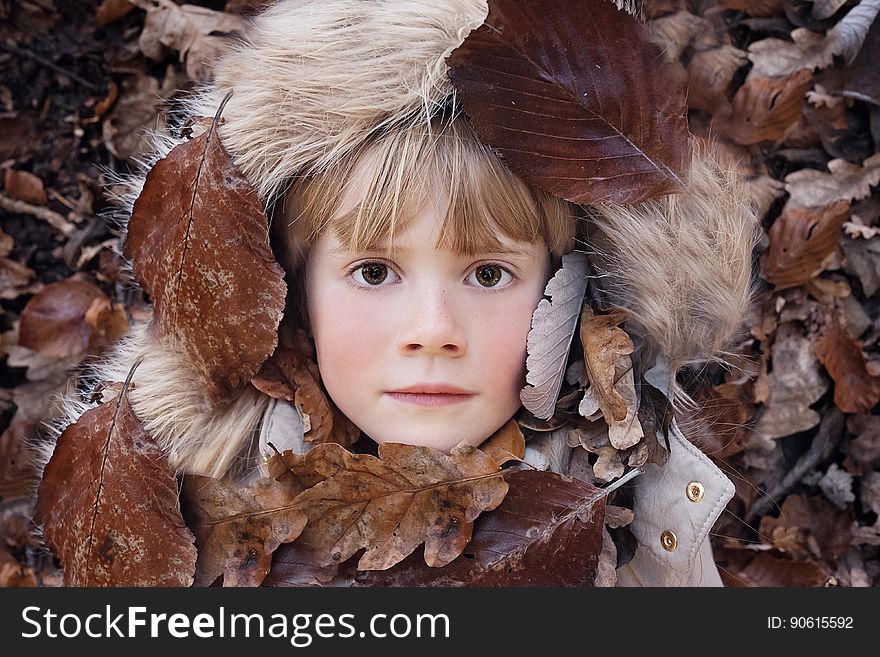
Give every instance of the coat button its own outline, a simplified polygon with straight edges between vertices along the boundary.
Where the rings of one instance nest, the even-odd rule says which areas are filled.
[[[670,552],[675,551],[678,546],[678,539],[675,533],[669,530],[663,530],[660,536],[660,541],[663,548]]]
[[[700,482],[692,481],[687,484],[686,493],[689,500],[696,503],[702,501],[704,494],[704,486]]]

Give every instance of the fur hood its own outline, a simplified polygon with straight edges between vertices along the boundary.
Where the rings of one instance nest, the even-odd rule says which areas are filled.
[[[219,130],[222,141],[269,211],[291,177],[319,170],[348,154],[379,128],[422,124],[455,94],[446,74],[445,58],[488,13],[484,0],[327,0],[282,0],[254,20],[253,28],[214,68],[214,83],[193,96],[186,111],[190,119],[214,115],[225,95],[232,90]],[[590,209],[592,233],[586,248],[593,258],[598,287],[606,303],[623,306],[633,311],[632,325],[646,346],[665,355],[673,371],[684,365],[719,358],[739,330],[752,294],[752,254],[760,231],[741,182],[703,146],[695,149],[690,183],[683,193],[629,206],[607,205]],[[242,454],[249,454],[271,399],[244,385],[229,407],[211,409],[186,361],[139,325],[95,368],[90,379],[100,382],[123,381],[134,361],[142,359],[129,394],[133,409],[179,471],[218,476],[240,469]],[[146,171],[180,140],[157,134],[154,155],[143,163]],[[199,446],[207,435],[225,444],[221,458],[201,458]],[[143,176],[127,180],[122,202],[129,211],[143,184]],[[55,435],[89,406],[70,398],[65,418],[57,423]],[[46,446],[44,457],[47,461],[53,446]]]

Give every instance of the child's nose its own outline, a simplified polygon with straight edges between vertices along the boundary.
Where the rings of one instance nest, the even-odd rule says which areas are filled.
[[[434,354],[442,354],[459,357],[467,353],[467,336],[456,308],[450,301],[446,292],[441,286],[435,286],[430,289],[417,293],[414,297],[409,314],[404,325],[399,343],[400,351],[405,354],[421,353]]]

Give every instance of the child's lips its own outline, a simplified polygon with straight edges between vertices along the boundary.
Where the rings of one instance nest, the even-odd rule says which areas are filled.
[[[385,392],[392,398],[403,403],[423,407],[437,407],[453,405],[464,402],[473,397],[474,393],[468,391],[448,383],[420,383],[396,390]]]
[[[390,397],[403,403],[425,407],[435,407],[446,406],[464,402],[472,398],[475,395],[468,393],[461,394],[441,393],[405,392],[392,391],[385,393]]]

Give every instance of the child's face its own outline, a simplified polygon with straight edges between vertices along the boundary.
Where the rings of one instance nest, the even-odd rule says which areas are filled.
[[[544,243],[523,243],[501,238],[510,253],[488,253],[466,256],[435,248],[442,216],[429,206],[407,231],[395,237],[393,259],[380,252],[350,252],[329,229],[311,248],[306,269],[306,289],[309,313],[321,376],[330,396],[343,413],[375,441],[424,445],[447,451],[463,439],[476,447],[514,415],[520,405],[519,392],[524,384],[527,336],[532,314],[541,298],[549,275],[549,255]],[[424,392],[407,392],[411,387]]]

